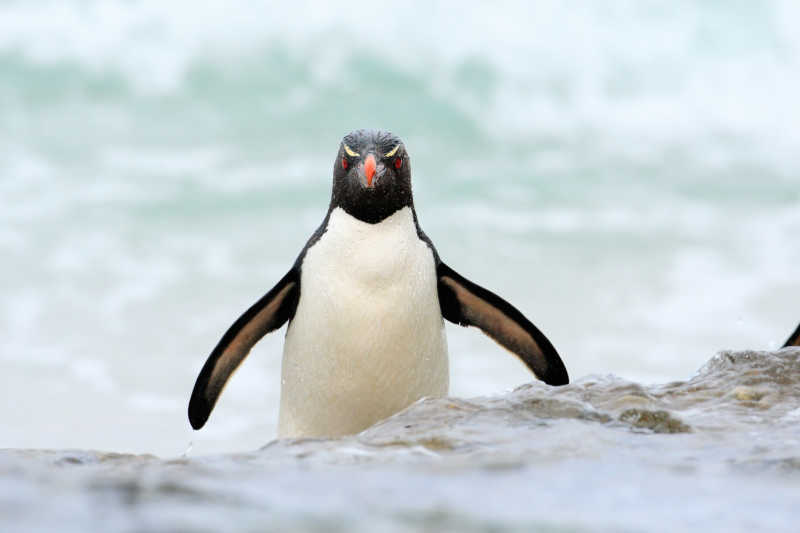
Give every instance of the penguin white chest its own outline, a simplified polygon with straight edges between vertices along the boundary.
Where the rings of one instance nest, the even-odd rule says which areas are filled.
[[[364,223],[336,207],[331,213],[325,233],[307,252],[302,264],[299,303],[287,332],[283,358],[279,437],[346,435],[360,431],[402,409],[422,397],[447,395],[449,379],[446,338],[438,299],[436,271],[432,250],[418,237],[411,208],[405,207],[377,224]]]

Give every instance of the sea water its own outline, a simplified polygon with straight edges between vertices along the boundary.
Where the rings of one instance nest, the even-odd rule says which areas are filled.
[[[351,2],[346,6],[296,2],[291,6],[239,0],[226,2],[4,2],[0,9],[0,448],[0,529],[50,529],[75,516],[75,530],[240,529],[429,529],[675,530],[792,529],[800,502],[797,351],[776,351],[800,319],[800,245],[800,9],[792,2],[511,2],[499,5]],[[575,385],[552,390],[535,381],[523,365],[478,332],[448,325],[452,399],[428,401],[350,440],[269,443],[275,436],[283,330],[264,338],[232,379],[204,430],[192,433],[184,413],[194,380],[208,353],[229,325],[284,274],[328,208],[331,170],[340,137],[358,127],[388,128],[403,138],[411,155],[416,212],[444,261],[464,276],[510,300],[547,334],[562,355]]]

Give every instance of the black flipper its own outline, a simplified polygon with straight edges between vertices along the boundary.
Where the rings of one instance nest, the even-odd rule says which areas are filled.
[[[439,262],[437,268],[439,301],[443,317],[449,321],[465,326],[476,326],[499,344],[519,357],[539,379],[550,385],[564,385],[569,382],[568,373],[559,355],[548,339],[522,313],[500,297],[462,277],[443,262]]]
[[[197,430],[203,427],[226,383],[256,343],[266,334],[279,328],[292,317],[296,309],[299,293],[299,272],[293,267],[272,289],[246,311],[227,331],[209,356],[196,381],[188,407],[188,416],[192,427]]]
[[[799,324],[794,333],[788,339],[783,347],[787,347],[796,346],[800,347],[800,326]]]

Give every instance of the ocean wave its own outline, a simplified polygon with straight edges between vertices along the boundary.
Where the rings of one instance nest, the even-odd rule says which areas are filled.
[[[601,8],[593,2],[507,2],[503,6],[412,3],[384,5],[359,1],[349,5],[365,17],[351,21],[338,6],[299,2],[289,6],[248,2],[65,1],[0,2],[0,276],[4,297],[0,305],[0,360],[5,361],[9,396],[26,399],[27,412],[5,405],[5,445],[88,446],[167,453],[189,440],[184,403],[201,360],[231,320],[282,275],[322,218],[329,199],[331,162],[341,135],[357,126],[395,129],[410,149],[419,219],[447,262],[513,302],[550,336],[574,376],[607,371],[642,383],[687,376],[710,351],[724,347],[778,347],[795,321],[799,248],[790,245],[800,231],[799,138],[798,8],[795,2],[729,3],[620,2]],[[278,333],[265,339],[227,390],[213,424],[195,438],[195,449],[253,447],[275,434],[281,342]],[[453,393],[465,397],[507,389],[531,378],[526,369],[475,332],[449,327]],[[122,411],[131,415],[125,431],[107,432]],[[50,400],[53,390],[70,391],[56,406]],[[103,423],[86,422],[86,407]],[[158,437],[149,435],[157,413]],[[621,412],[604,413],[620,424]],[[632,411],[628,421],[650,416]]]
[[[355,32],[334,7],[317,4],[283,7],[242,0],[233,3],[137,2],[10,3],[0,8],[0,69],[6,100],[14,105],[78,102],[91,106],[121,100],[153,107],[166,100],[199,113],[219,108],[233,121],[258,121],[267,129],[299,120],[313,129],[333,105],[342,106],[356,124],[387,106],[386,120],[405,129],[420,122],[434,129],[441,127],[474,143],[486,138],[511,145],[569,138],[583,152],[611,153],[644,163],[657,157],[691,156],[722,169],[739,160],[794,160],[800,136],[790,125],[800,120],[794,96],[800,91],[800,40],[796,25],[800,13],[795,3],[774,1],[751,5],[648,3],[625,2],[604,10],[589,2],[574,4],[513,2],[501,10],[475,4],[459,11],[459,25],[449,24],[449,9],[414,2],[392,7],[391,16],[373,18],[367,23],[374,31]],[[357,3],[366,14],[374,10],[373,3]]]
[[[637,529],[661,530],[746,531],[756,523],[777,531],[792,531],[800,459],[796,449],[797,404],[800,399],[800,348],[767,352],[723,352],[713,358],[689,381],[646,386],[612,376],[590,376],[558,389],[532,382],[504,396],[466,399],[425,399],[358,435],[337,439],[278,440],[255,452],[171,459],[83,450],[0,450],[0,525],[13,529],[58,527],[64,531],[204,529],[257,530],[267,524],[274,528],[373,530],[378,523],[397,531],[414,530],[434,517],[437,531],[464,531],[465,524],[483,524],[476,530],[515,531],[535,523],[573,530]],[[718,513],[719,506],[737,505],[737,513]]]
[[[641,384],[612,375],[584,377],[566,386],[551,387],[535,380],[504,395],[466,399],[450,398],[426,398],[355,436],[332,439],[287,439],[273,441],[254,454],[277,461],[293,459],[304,460],[318,453],[322,454],[323,462],[387,460],[398,459],[393,450],[423,448],[438,454],[463,454],[482,449],[496,454],[511,453],[523,460],[526,453],[540,446],[542,442],[521,440],[513,434],[544,431],[550,426],[551,446],[560,443],[558,428],[570,420],[585,424],[587,428],[605,426],[614,431],[651,434],[706,433],[732,434],[750,431],[778,432],[782,429],[796,432],[797,406],[800,401],[800,348],[786,348],[776,351],[724,351],[713,357],[690,380],[651,385]],[[155,457],[87,451],[32,451],[13,451],[15,455],[60,464],[97,464],[133,460],[138,456],[149,462]],[[195,460],[185,457],[178,462]]]

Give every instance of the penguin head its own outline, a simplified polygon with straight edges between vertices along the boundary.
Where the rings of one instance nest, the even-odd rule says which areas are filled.
[[[334,164],[331,206],[343,208],[348,214],[368,223],[377,223],[404,207],[413,207],[409,158],[404,145],[398,137],[387,131],[367,129],[360,129],[347,134],[342,140]]]

